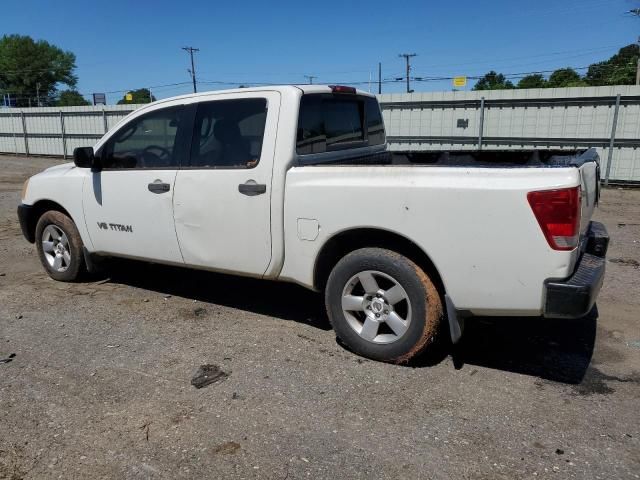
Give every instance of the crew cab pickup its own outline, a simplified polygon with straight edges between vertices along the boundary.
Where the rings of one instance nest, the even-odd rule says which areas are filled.
[[[121,257],[295,283],[324,293],[328,315],[338,337],[354,352],[381,361],[405,362],[430,347],[440,330],[447,330],[455,342],[460,336],[463,318],[473,315],[578,318],[590,312],[603,281],[608,237],[603,225],[590,221],[599,196],[599,160],[595,151],[575,152],[388,152],[380,109],[376,97],[349,87],[308,85],[254,88],[192,94],[154,102],[131,113],[107,133],[95,146],[75,149],[74,164],[56,165],[26,181],[18,214],[25,237],[35,245],[44,268],[54,280],[76,281],[102,257]]]

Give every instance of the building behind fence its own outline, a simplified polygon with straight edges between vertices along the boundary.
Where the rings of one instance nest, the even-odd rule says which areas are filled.
[[[613,86],[609,87],[582,87],[576,88],[394,94],[379,95],[391,150],[466,150],[489,149],[570,149],[597,148],[602,159],[602,172],[610,171],[610,180],[640,182],[640,86]],[[115,106],[9,109],[0,110],[0,153],[70,156],[75,147],[92,145],[111,127],[138,105],[116,105]]]

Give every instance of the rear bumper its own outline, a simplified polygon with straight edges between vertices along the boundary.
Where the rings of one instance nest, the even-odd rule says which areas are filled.
[[[34,207],[23,204],[18,205],[17,213],[22,232],[25,238],[31,243],[35,242],[33,223],[34,219]]]
[[[586,248],[580,259],[572,276],[564,280],[554,280],[550,279],[545,282],[545,293],[544,316],[550,318],[579,318],[588,314],[594,305],[604,279],[606,259],[605,258],[608,247],[609,237],[605,226],[598,222],[591,222],[586,242]]]

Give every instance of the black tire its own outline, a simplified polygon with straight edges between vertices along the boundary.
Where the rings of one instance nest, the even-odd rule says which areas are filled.
[[[66,282],[71,282],[79,280],[86,271],[85,261],[83,251],[83,243],[79,233],[73,221],[66,215],[58,211],[46,211],[39,219],[36,226],[35,237],[35,241],[39,257],[42,264],[49,276],[55,280]],[[65,260],[60,268],[64,268],[63,272],[55,269],[48,259],[52,256],[52,252],[48,252],[50,257],[45,253],[43,239],[43,235],[49,226],[52,226],[65,234],[67,240],[65,250],[68,255],[68,264]]]
[[[411,260],[395,252],[380,248],[364,248],[349,253],[338,262],[330,274],[325,291],[325,300],[329,319],[337,336],[349,349],[358,354],[375,360],[399,364],[405,363],[426,351],[428,347],[434,343],[441,325],[444,310],[441,297],[434,284],[427,274]],[[392,280],[403,288],[403,299],[398,303],[391,304],[386,299],[386,295],[391,289],[384,291],[381,285],[378,296],[366,294],[365,283],[359,282],[358,274],[369,275],[361,272],[372,272],[375,279],[374,286]],[[399,335],[390,329],[391,324],[383,326],[389,312],[384,305],[402,317],[400,309],[405,308],[404,332]],[[343,296],[348,289],[353,298],[362,298],[364,303],[361,311],[348,312],[343,310]],[[361,337],[366,319],[374,320],[377,326],[375,335],[371,341]],[[385,308],[383,318],[377,319],[372,316],[374,310],[380,311],[381,305]],[[387,343],[380,342],[388,337],[395,338]],[[355,329],[362,324],[362,329],[360,333]],[[353,293],[359,288],[361,293]],[[384,328],[392,334],[384,333]]]

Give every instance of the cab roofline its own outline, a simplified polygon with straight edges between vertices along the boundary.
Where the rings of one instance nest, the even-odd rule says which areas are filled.
[[[275,91],[284,92],[294,90],[302,91],[303,94],[324,93],[332,93],[332,89],[329,85],[315,84],[299,84],[293,85],[283,85],[265,86],[242,88],[215,90],[206,91],[181,95],[167,98],[156,101],[144,106],[153,105],[178,100],[195,99],[208,96],[222,94],[232,94],[256,92],[262,92]],[[355,94],[365,96],[374,97],[375,95],[368,92],[357,89]]]

